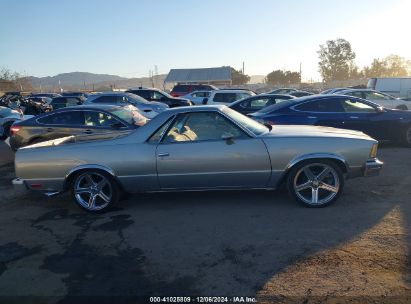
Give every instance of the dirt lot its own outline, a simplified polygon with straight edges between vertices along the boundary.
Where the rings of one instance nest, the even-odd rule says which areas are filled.
[[[155,194],[133,196],[119,205],[116,211],[95,217],[82,212],[65,196],[47,199],[39,195],[23,196],[13,193],[10,181],[14,175],[12,164],[0,166],[0,296],[44,296],[13,299],[19,302],[26,301],[67,303],[75,295],[150,295],[173,296],[193,295],[212,296],[254,296],[262,302],[294,303],[411,303],[411,297],[411,156],[411,149],[385,147],[380,150],[380,158],[387,163],[381,176],[348,181],[343,195],[337,203],[325,209],[306,209],[291,201],[286,193],[269,191]],[[0,160],[10,159],[6,147],[1,143]],[[114,298],[100,298],[100,303],[111,302]]]

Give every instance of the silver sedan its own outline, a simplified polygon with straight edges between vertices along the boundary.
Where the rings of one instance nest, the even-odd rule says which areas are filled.
[[[121,134],[111,138],[68,137],[31,146],[17,150],[15,162],[17,180],[12,181],[16,186],[44,192],[49,195],[70,191],[75,203],[89,212],[101,212],[110,208],[118,202],[122,192],[135,193],[143,192],[233,189],[275,189],[286,183],[292,197],[304,206],[321,207],[331,204],[342,194],[345,178],[377,175],[383,165],[377,158],[377,141],[360,132],[325,127],[305,126],[265,126],[225,106],[176,107],[161,113],[145,125],[130,134]]]

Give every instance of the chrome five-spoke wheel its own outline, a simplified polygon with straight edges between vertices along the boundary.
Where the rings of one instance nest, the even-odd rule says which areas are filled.
[[[339,194],[341,193],[344,182],[341,170],[337,165],[329,161],[322,162],[308,162],[294,168],[290,174],[288,182],[289,189],[292,195],[300,202],[309,207],[321,207],[329,204],[338,198]]]
[[[103,211],[108,208],[111,204],[117,200],[118,194],[118,190],[115,183],[113,181],[108,175],[97,171],[88,171],[80,174],[75,177],[72,190],[75,202],[82,208],[88,211],[93,212]]]

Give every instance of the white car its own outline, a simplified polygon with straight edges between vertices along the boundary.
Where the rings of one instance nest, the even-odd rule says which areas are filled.
[[[406,101],[384,93],[368,89],[348,89],[336,92],[335,94],[342,95],[346,95],[360,98],[368,100],[380,105],[386,108],[393,109],[407,110],[411,110],[411,101]]]
[[[204,98],[202,102],[204,104],[221,104],[226,105],[238,100],[252,96],[253,96],[257,95],[253,92],[248,90],[234,89],[222,89],[220,90],[211,91],[209,96],[208,98]]]
[[[204,98],[209,98],[211,91],[207,90],[209,91],[194,91],[183,96],[182,97],[182,98],[187,99],[191,101],[196,105],[202,105],[203,103]]]
[[[367,87],[369,89],[376,90],[384,93],[388,93],[396,97],[411,99],[411,77],[382,77],[380,78],[371,78],[368,80]]]
[[[10,128],[14,122],[31,118],[34,116],[32,115],[24,115],[18,110],[0,106],[0,140],[6,140],[10,135]]]

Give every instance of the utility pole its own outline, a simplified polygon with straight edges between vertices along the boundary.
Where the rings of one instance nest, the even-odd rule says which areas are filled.
[[[155,65],[154,69],[155,73],[154,71],[155,83],[155,87],[157,85],[158,75],[158,67],[159,66]]]
[[[302,81],[302,64],[300,61],[299,75],[300,73],[300,84]]]
[[[245,70],[245,65],[243,60],[242,67],[242,73],[244,76]]]

